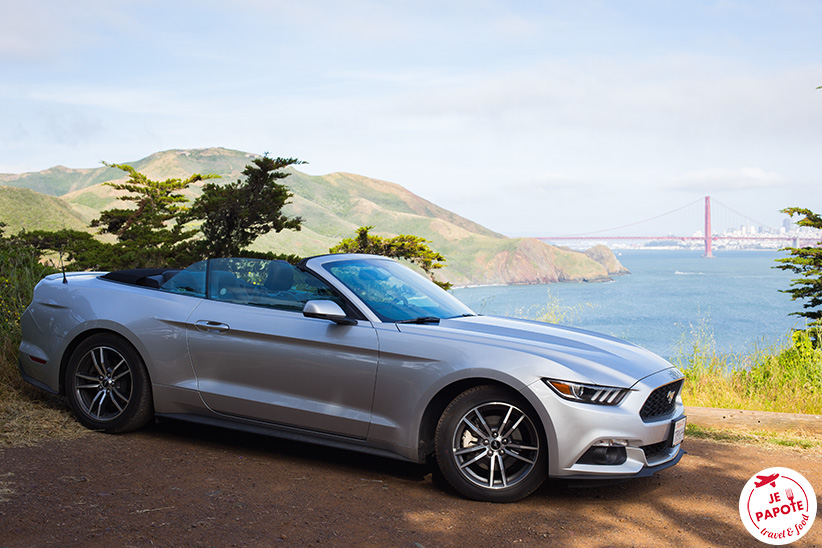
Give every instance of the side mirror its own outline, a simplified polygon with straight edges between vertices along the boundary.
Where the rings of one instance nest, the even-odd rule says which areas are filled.
[[[335,302],[328,300],[311,300],[306,303],[303,309],[303,314],[305,317],[329,320],[341,325],[355,325],[358,321],[348,318],[340,306]]]

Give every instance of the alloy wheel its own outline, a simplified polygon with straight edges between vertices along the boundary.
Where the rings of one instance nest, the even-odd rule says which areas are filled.
[[[540,449],[539,435],[530,418],[519,408],[509,403],[501,402],[490,402],[474,407],[462,416],[454,433],[451,445],[453,458],[459,471],[465,479],[478,486],[488,489],[503,489],[513,487],[526,478],[537,462]]]
[[[133,384],[131,367],[126,358],[117,350],[108,346],[98,346],[89,350],[81,359],[74,376],[74,388],[76,399],[82,410],[88,417],[97,421],[111,421],[120,416],[126,409],[132,396],[132,388]]]

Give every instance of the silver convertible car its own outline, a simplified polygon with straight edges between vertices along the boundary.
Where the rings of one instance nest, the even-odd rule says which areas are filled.
[[[350,449],[416,462],[435,461],[437,470],[463,497],[506,503],[531,494],[547,477],[617,479],[646,476],[679,462],[685,426],[681,396],[683,374],[665,360],[632,344],[590,332],[537,322],[477,315],[446,291],[392,259],[367,255],[339,254],[312,257],[295,266],[283,261],[237,258],[203,260],[183,270],[140,269],[103,273],[54,274],[40,281],[21,320],[23,337],[18,360],[24,379],[40,388],[66,396],[79,421],[91,429],[114,433],[139,429],[154,417],[174,418]]]

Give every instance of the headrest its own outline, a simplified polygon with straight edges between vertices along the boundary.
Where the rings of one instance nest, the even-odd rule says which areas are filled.
[[[278,260],[270,263],[267,268],[267,276],[263,286],[272,291],[285,291],[291,289],[294,277],[292,265],[285,261]]]

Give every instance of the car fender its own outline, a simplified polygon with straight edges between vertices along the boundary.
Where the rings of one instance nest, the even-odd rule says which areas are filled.
[[[369,440],[390,445],[403,455],[410,453],[417,459],[421,437],[430,436],[430,421],[437,421],[443,408],[461,391],[471,386],[490,383],[505,386],[522,395],[537,412],[550,442],[554,437],[550,416],[540,410],[539,402],[527,387],[541,377],[534,375],[534,371],[544,371],[546,376],[570,374],[565,367],[535,354],[492,345],[480,345],[472,336],[470,340],[461,340],[450,337],[433,338],[423,333],[398,333],[395,326],[377,325],[380,341],[380,359]],[[450,396],[443,402],[443,394]]]

